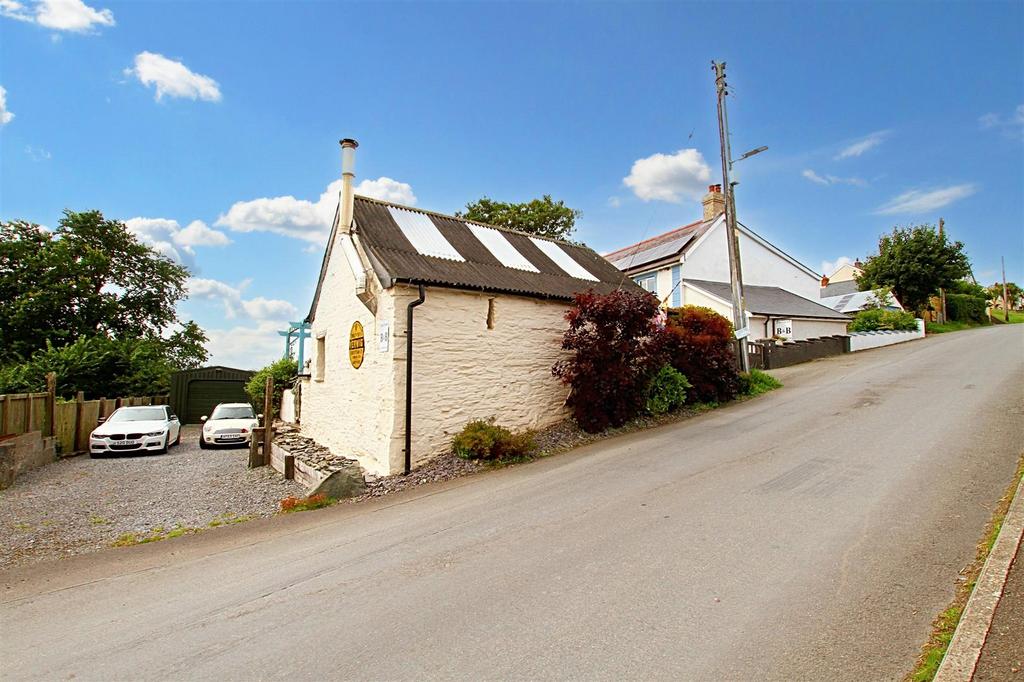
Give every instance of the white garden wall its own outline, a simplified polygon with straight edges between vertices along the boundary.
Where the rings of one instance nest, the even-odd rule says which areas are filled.
[[[925,325],[923,320],[917,319],[918,329],[914,331],[885,331],[863,332],[853,332],[849,334],[850,340],[850,352],[860,351],[925,338]]]

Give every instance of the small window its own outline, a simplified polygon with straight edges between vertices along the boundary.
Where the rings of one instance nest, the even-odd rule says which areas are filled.
[[[324,379],[326,362],[325,364],[326,336],[321,336],[316,338],[316,354],[314,380],[319,381],[323,381]]]
[[[637,284],[646,291],[653,293],[656,293],[657,288],[656,284],[657,278],[656,273],[652,273],[647,275],[642,275],[633,279]]]
[[[486,322],[488,330],[493,330],[495,327],[495,298],[488,298],[488,308]]]

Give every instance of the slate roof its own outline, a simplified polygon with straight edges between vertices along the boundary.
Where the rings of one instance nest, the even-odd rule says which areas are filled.
[[[820,298],[827,298],[855,293],[860,290],[856,280],[847,280],[828,284],[820,289]]]
[[[819,303],[777,287],[750,285],[744,285],[744,297],[747,310],[753,314],[763,316],[826,319],[849,321],[849,317]],[[683,283],[692,285],[704,291],[727,301],[731,301],[731,288],[730,283],[691,279],[682,279]]]
[[[602,294],[618,289],[641,290],[635,283],[589,247],[558,240],[543,239],[507,229],[356,195],[354,202],[354,229],[378,276],[387,288],[397,282],[434,285],[477,291],[515,294],[540,298],[570,300],[576,293],[593,289]],[[308,321],[313,320],[336,233],[335,227],[329,240]],[[494,251],[473,233],[481,228],[489,228],[501,234],[484,233],[500,242]],[[519,266],[507,266],[498,256]]]
[[[650,264],[680,253],[711,226],[712,222],[698,221],[607,254],[604,257],[617,268],[623,270],[631,269]]]

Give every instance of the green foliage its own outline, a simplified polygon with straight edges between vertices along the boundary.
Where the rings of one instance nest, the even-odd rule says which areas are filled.
[[[279,414],[283,391],[291,387],[298,372],[297,361],[290,358],[282,358],[258,370],[251,378],[246,386],[246,391],[258,411],[263,410],[265,384],[267,377],[272,377],[274,381],[273,404],[274,412]]]
[[[676,410],[685,403],[687,391],[691,386],[684,375],[670,365],[664,365],[653,377],[648,387],[645,407],[648,413],[657,416]]]
[[[1024,291],[1015,282],[1007,282],[1006,287],[1007,301],[1010,309],[1016,309],[1024,306]],[[996,302],[1001,308],[1003,304],[1003,286],[1002,282],[997,282],[985,289],[984,295],[989,299]]]
[[[465,459],[504,460],[524,457],[534,449],[533,435],[528,432],[516,434],[504,427],[498,426],[493,418],[487,420],[475,420],[467,424],[453,439],[452,444],[453,452],[458,456]]]
[[[955,282],[950,286],[945,289],[947,295],[952,294],[960,294],[973,296],[979,298],[986,299],[990,298],[988,289],[972,281],[962,279]]]
[[[523,203],[511,203],[495,201],[485,196],[478,201],[466,204],[466,212],[457,212],[456,216],[543,237],[559,239],[567,239],[573,231],[576,220],[582,215],[581,211],[566,206],[563,201],[553,201],[550,195],[544,195],[542,198]]]
[[[710,308],[690,305],[668,310],[666,326],[660,340],[660,345],[669,363],[684,375],[692,386],[688,391],[688,400],[692,403],[720,403],[734,399],[740,390],[734,350],[735,344],[732,323]]]
[[[878,254],[868,258],[858,283],[862,290],[890,287],[897,298],[906,309],[913,311],[923,310],[927,305],[930,296],[936,294],[939,288],[949,288],[970,273],[970,264],[961,242],[950,242],[945,234],[940,235],[934,226],[923,225],[894,228],[891,234],[880,237]]]
[[[0,367],[0,393],[11,393],[43,391],[46,385],[45,374],[53,370],[57,376],[57,391],[60,396],[71,399],[77,391],[83,391],[87,398],[136,396],[164,394],[169,391],[170,376],[176,368],[168,358],[165,341],[151,338],[113,339],[103,335],[83,337],[72,343],[61,347],[48,346],[34,354],[29,361]]]
[[[771,375],[761,370],[754,368],[748,373],[739,373],[741,394],[751,396],[756,396],[782,387],[783,383]]]
[[[987,299],[965,294],[946,294],[946,310],[948,320],[962,322],[984,324],[989,322],[986,311],[987,307]]]
[[[848,332],[861,332],[885,330],[911,331],[917,329],[917,321],[913,314],[899,310],[889,310],[881,308],[868,308],[857,313],[848,327]]]

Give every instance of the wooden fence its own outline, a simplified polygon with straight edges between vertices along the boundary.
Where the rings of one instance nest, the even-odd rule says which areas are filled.
[[[89,433],[116,409],[123,406],[134,406],[168,404],[168,396],[125,397],[109,399],[85,400],[81,391],[73,401],[57,401],[52,388],[55,384],[55,379],[50,385],[51,391],[39,393],[0,395],[0,437],[7,435],[17,435],[32,431],[40,431],[45,436],[54,436],[57,440],[59,450],[64,456],[87,450]]]

